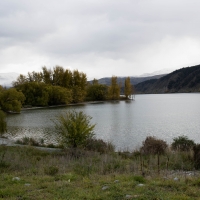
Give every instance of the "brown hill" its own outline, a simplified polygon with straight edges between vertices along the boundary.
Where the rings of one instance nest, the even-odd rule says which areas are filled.
[[[135,86],[136,93],[144,93],[148,94],[153,93],[175,93],[194,92],[200,92],[200,64],[196,66],[183,68],[175,71],[167,75],[162,77],[159,79],[154,79],[142,82],[136,85]]]

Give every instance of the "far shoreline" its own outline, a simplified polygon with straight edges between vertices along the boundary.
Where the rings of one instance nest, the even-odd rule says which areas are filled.
[[[22,107],[21,111],[32,110],[42,109],[55,108],[63,107],[74,106],[84,105],[93,104],[100,104],[110,102],[114,102],[118,101],[116,102],[123,101],[132,101],[136,99],[119,99],[117,100],[113,100],[97,101],[90,101],[75,103],[66,104],[58,105],[47,106],[33,107],[28,107],[26,108]]]

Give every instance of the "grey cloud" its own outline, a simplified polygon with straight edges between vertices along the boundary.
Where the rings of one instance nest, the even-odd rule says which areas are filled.
[[[0,49],[7,59],[1,58],[3,64],[0,63],[0,70],[6,66],[10,66],[9,59],[17,60],[10,53],[19,48],[23,52],[28,52],[24,58],[23,53],[19,54],[20,58],[16,66],[25,65],[24,63],[30,64],[32,60],[36,60],[35,65],[39,63],[39,61],[46,62],[50,65],[59,64],[75,66],[84,66],[86,70],[98,68],[102,65],[107,67],[112,64],[112,70],[116,69],[121,73],[120,67],[126,65],[129,71],[134,64],[136,70],[143,69],[145,72],[147,63],[152,63],[157,70],[162,66],[155,61],[159,48],[173,51],[174,46],[166,46],[165,39],[169,37],[174,38],[168,42],[175,41],[183,41],[183,44],[188,44],[184,38],[191,38],[199,42],[200,20],[200,15],[199,10],[200,2],[197,0],[178,0],[174,1],[170,0],[166,1],[154,0],[108,0],[110,1],[103,0],[99,1],[95,0],[60,0],[56,1],[38,0],[33,1],[21,0],[9,0],[0,2]],[[169,59],[169,55],[159,54],[163,59]],[[146,52],[154,52],[151,56]],[[7,49],[15,47],[13,51]],[[195,56],[195,62],[198,60]],[[193,48],[198,50],[198,47]],[[145,56],[145,61],[142,57]]]

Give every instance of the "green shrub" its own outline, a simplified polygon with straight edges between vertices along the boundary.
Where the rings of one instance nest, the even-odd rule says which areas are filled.
[[[84,146],[87,140],[93,137],[93,132],[95,125],[91,125],[90,123],[91,117],[86,115],[82,111],[78,112],[74,110],[66,112],[64,115],[60,115],[57,119],[55,128],[56,130],[57,138],[58,142],[62,144],[66,147],[71,147],[75,148]]]
[[[173,142],[171,146],[172,150],[184,151],[188,151],[192,149],[195,145],[194,141],[187,138],[189,137],[185,136],[178,136],[180,137],[173,138]]]

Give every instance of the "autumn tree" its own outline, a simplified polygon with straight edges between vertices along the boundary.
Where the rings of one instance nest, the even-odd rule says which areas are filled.
[[[78,71],[79,70],[74,70],[72,74],[72,92],[73,102],[75,103],[84,101],[86,94],[87,79],[86,74],[83,73]]]
[[[21,110],[22,105],[25,99],[25,97],[22,92],[18,92],[15,88],[11,88],[9,89],[5,89],[1,90],[0,95],[0,106],[3,111],[9,111],[16,112],[20,112]]]
[[[28,80],[26,76],[21,74],[20,74],[16,81],[13,81],[12,84],[15,88],[16,87],[27,82],[28,82]]]
[[[49,69],[48,70],[45,66],[42,68],[42,72],[28,72],[27,76],[21,75],[17,78],[17,81],[13,82],[13,86],[19,91],[22,91],[26,97],[25,104],[29,105],[38,106],[54,105],[73,102],[75,103],[84,101],[86,94],[87,79],[86,74],[82,73],[77,70],[71,71],[67,69],[65,70],[63,67],[59,66],[54,67],[53,70]],[[52,86],[58,86],[56,91]]]
[[[63,81],[64,75],[64,68],[60,66],[55,66],[57,67],[53,68],[53,77],[52,84],[56,86],[63,86],[63,83],[64,79]]]
[[[37,72],[33,71],[34,72],[28,72],[27,78],[26,78],[28,82],[38,82],[39,83],[43,81],[43,74],[41,72]]]
[[[94,79],[91,85],[90,83],[87,88],[87,98],[88,100],[97,101],[102,100],[106,100],[107,96],[108,88],[107,86],[102,84],[98,84],[98,80]]]
[[[112,76],[111,80],[111,84],[108,91],[109,99],[114,100],[116,100],[120,98],[120,86],[117,82],[117,78],[116,76]]]
[[[130,80],[130,77],[128,77],[125,79],[124,88],[124,94],[127,100],[129,97],[132,93],[133,88],[132,87]]]
[[[53,80],[53,74],[51,69],[48,69],[44,66],[42,69],[43,82],[46,84],[52,84]]]
[[[63,87],[57,86],[48,86],[47,89],[48,94],[49,98],[48,101],[48,105],[56,105],[67,104],[71,102],[72,100],[72,94],[71,90],[68,89]]]
[[[47,85],[43,83],[31,82],[26,82],[26,83],[16,86],[17,90],[22,91],[26,98],[24,103],[26,104],[24,105],[40,106],[44,106],[48,105],[48,103],[49,97],[48,92],[46,88]]]
[[[94,78],[92,82],[92,85],[98,85],[99,84],[98,80]]]
[[[73,81],[72,76],[72,72],[70,70],[66,69],[64,72],[63,77],[62,87],[69,88],[67,89],[72,89]]]

